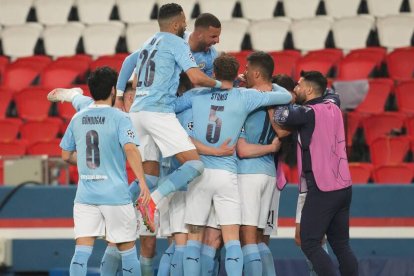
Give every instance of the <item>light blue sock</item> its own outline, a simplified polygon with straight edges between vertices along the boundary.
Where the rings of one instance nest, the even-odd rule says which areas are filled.
[[[169,246],[165,251],[161,258],[159,265],[157,276],[169,276],[170,274],[170,268],[171,262],[175,249],[175,242],[172,242]]]
[[[189,276],[200,275],[201,273],[201,243],[197,241],[192,240],[188,240],[187,245],[184,251],[184,258],[183,262],[184,266],[184,276]]]
[[[154,258],[150,258],[144,257],[142,255],[140,256],[140,260],[141,270],[142,276],[153,276],[154,274],[154,268],[153,264]]]
[[[72,106],[76,109],[74,110],[79,111],[85,108],[94,102],[95,101],[91,98],[92,97],[86,96],[79,94],[74,97],[72,101]]]
[[[259,251],[262,262],[262,268],[263,276],[276,276],[276,274],[273,256],[268,246],[264,243],[259,243],[258,246]]]
[[[120,252],[122,259],[122,271],[123,275],[126,275],[141,276],[141,274],[140,263],[138,259],[136,247],[135,246],[129,250],[121,251]]]
[[[226,271],[228,276],[237,275],[242,275],[243,265],[243,254],[241,248],[240,241],[238,240],[232,240],[225,243],[226,252],[225,265]]]
[[[221,261],[221,250],[219,249],[220,250],[216,250],[216,254],[214,258],[214,271],[213,275],[216,276],[219,274],[220,267]]]
[[[138,198],[139,195],[141,191],[140,189],[139,182],[136,178],[134,181],[130,183],[129,188],[130,195],[133,202],[135,202]],[[151,192],[152,192],[156,189],[158,181],[159,178],[156,176],[145,174],[145,176],[146,182],[150,191]]]
[[[208,276],[215,275],[215,261],[216,249],[213,247],[204,244],[202,245],[201,254],[201,275],[204,276]]]
[[[204,169],[204,166],[202,162],[198,160],[191,160],[186,162],[169,175],[164,178],[159,184],[158,189],[151,194],[152,198],[157,205],[162,198],[173,192],[177,191],[188,185],[192,180],[201,175]]]
[[[87,271],[87,266],[88,260],[92,252],[93,247],[92,246],[88,246],[76,245],[74,254],[70,264],[70,275],[73,276],[82,276],[86,275]]]
[[[258,246],[257,244],[248,244],[242,247],[243,256],[244,268],[244,274],[247,275],[262,275],[262,263],[259,251]]]
[[[116,275],[117,271],[122,268],[121,257],[121,256],[116,246],[107,246],[103,257],[102,257],[100,269],[101,273],[101,276],[111,276]]]
[[[184,264],[183,260],[184,256],[184,252],[186,247],[185,245],[176,245],[175,248],[175,250],[171,260],[170,269],[170,275],[173,276],[180,276],[184,275]]]

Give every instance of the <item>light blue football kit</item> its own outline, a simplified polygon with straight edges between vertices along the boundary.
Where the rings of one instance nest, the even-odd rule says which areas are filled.
[[[256,90],[236,88],[225,90],[206,88],[196,88],[187,92],[173,103],[176,113],[191,107],[193,111],[193,137],[206,145],[213,147],[219,147],[226,139],[231,138],[230,144],[234,144],[237,140],[244,122],[249,113],[258,108],[265,106],[288,103],[291,98],[290,93],[281,88],[281,92],[271,92],[261,93]],[[186,223],[198,225],[202,221],[207,221],[212,200],[216,205],[216,199],[220,197],[221,189],[203,194],[204,200],[194,197],[197,189],[209,190],[209,187],[201,186],[194,187],[198,184],[193,182],[187,195],[186,218]],[[239,241],[232,240],[226,243],[226,257],[225,266],[228,275],[241,275],[243,264],[243,255]],[[220,157],[201,155],[205,168],[229,172],[235,175],[237,174],[237,156],[226,156]],[[184,255],[184,271],[190,275],[198,275],[201,270],[201,264],[192,261],[201,257],[200,246],[197,241],[189,240]],[[215,206],[219,224],[235,224],[227,221],[221,221],[221,216],[225,216],[225,210],[217,210],[217,206]],[[236,202],[228,203],[226,207],[236,205],[240,202],[235,198]],[[221,207],[226,203],[220,202]],[[233,185],[232,180],[228,185]],[[234,208],[240,211],[239,207]]]
[[[67,151],[76,151],[79,176],[79,181],[75,201],[77,203],[101,205],[122,205],[132,203],[127,184],[127,176],[125,168],[126,158],[123,146],[128,143],[139,144],[136,132],[128,115],[125,113],[106,105],[99,106],[91,106],[75,114],[70,123],[60,144],[61,148]]]

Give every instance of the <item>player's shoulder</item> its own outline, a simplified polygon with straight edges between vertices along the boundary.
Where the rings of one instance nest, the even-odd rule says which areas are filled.
[[[196,87],[198,88],[193,88],[186,92],[187,93],[189,93],[193,95],[193,96],[197,96],[204,95],[210,93],[211,93],[211,88],[207,87]]]

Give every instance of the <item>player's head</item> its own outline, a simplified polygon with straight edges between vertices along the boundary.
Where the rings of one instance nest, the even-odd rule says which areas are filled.
[[[249,87],[253,87],[259,81],[272,82],[272,76],[274,68],[274,63],[273,59],[269,54],[262,51],[258,51],[254,52],[247,57],[246,72],[245,70],[246,86]]]
[[[158,16],[158,21],[161,31],[170,32],[175,34],[180,37],[183,37],[186,29],[186,19],[185,15],[181,6],[175,3],[171,3],[161,6]]]
[[[194,25],[194,29],[193,34],[197,40],[197,43],[195,51],[206,51],[213,45],[219,43],[219,39],[221,32],[221,22],[217,17],[212,14],[208,13],[201,13],[197,18]]]
[[[228,55],[225,54],[221,55],[215,59],[213,64],[214,68],[214,74],[217,80],[224,81],[233,81],[236,79],[239,67],[239,63],[235,57]]]
[[[322,96],[327,86],[327,80],[325,76],[321,73],[317,71],[301,71],[301,76],[297,84],[294,89],[294,92],[296,96],[296,101],[298,104],[302,104],[307,101],[314,98]]]
[[[292,78],[285,74],[277,74],[272,77],[272,83],[274,83],[284,88],[289,91],[292,95],[292,102],[295,102],[295,95],[293,92],[294,89],[296,85],[295,81]]]
[[[180,96],[185,92],[193,88],[193,83],[192,85],[191,81],[188,76],[185,72],[184,72],[180,74],[180,78],[179,83],[177,90],[177,96]]]
[[[116,88],[115,90],[118,75],[116,71],[106,66],[103,67],[99,67],[92,71],[88,79],[88,86],[91,93],[92,97],[95,101],[106,100],[111,96],[112,104],[113,105],[115,101],[115,94]]]

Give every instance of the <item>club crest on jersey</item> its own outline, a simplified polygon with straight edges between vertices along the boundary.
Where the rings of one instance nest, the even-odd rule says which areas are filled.
[[[130,138],[134,139],[135,137],[134,131],[133,131],[129,129],[127,132],[127,134]]]
[[[206,63],[202,62],[203,63],[199,63],[198,65],[200,69],[204,69],[206,67]]]

